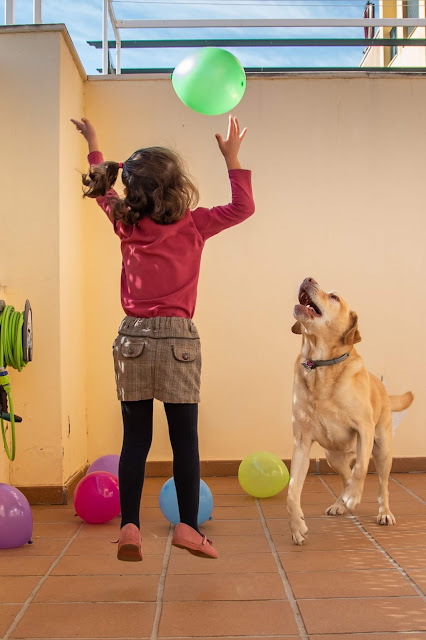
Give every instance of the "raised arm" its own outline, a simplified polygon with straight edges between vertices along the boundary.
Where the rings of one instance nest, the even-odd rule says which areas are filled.
[[[237,118],[230,115],[227,136],[225,141],[220,134],[215,134],[219,147],[227,166],[231,185],[232,199],[229,204],[208,209],[200,207],[191,212],[195,225],[204,240],[222,231],[243,221],[254,213],[255,207],[252,193],[251,178],[251,171],[242,169],[238,158],[238,154],[242,141],[247,133],[247,127],[241,133]]]
[[[88,161],[91,167],[91,168],[102,163],[104,161],[103,156],[100,150],[95,129],[92,123],[87,118],[83,118],[80,120],[71,119],[77,130],[86,140],[88,144]],[[116,230],[116,223],[111,214],[110,203],[111,197],[115,198],[119,197],[114,189],[109,188],[104,195],[97,196],[96,199],[97,203],[107,215]]]
[[[99,151],[99,146],[95,129],[91,122],[87,118],[83,118],[79,121],[80,120],[71,119],[71,122],[75,125],[78,132],[83,135],[86,140],[88,144],[88,150],[90,154],[95,151]]]

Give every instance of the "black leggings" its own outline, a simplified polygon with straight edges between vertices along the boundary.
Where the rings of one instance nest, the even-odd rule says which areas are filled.
[[[137,401],[125,401],[121,402],[124,430],[123,444],[119,465],[119,480],[121,511],[122,516],[121,527],[131,522],[140,528],[139,512],[145,473],[145,464],[152,440],[153,412],[153,399]],[[177,494],[181,521],[198,530],[197,520],[199,504],[200,470],[197,427],[198,419],[198,404],[178,404],[164,403],[168,422],[170,439],[173,451],[173,472]]]

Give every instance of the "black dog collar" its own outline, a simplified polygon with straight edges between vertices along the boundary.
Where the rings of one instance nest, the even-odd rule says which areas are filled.
[[[309,360],[301,363],[304,368],[310,371],[318,367],[324,366],[328,366],[339,363],[348,357],[350,353],[347,353],[335,359],[325,360]]]

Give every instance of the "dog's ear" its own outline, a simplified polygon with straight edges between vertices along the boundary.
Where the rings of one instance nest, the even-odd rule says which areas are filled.
[[[358,317],[355,312],[351,311],[350,314],[350,326],[346,333],[342,337],[343,344],[348,345],[353,345],[361,341],[361,336],[358,329]]]
[[[292,333],[297,334],[302,334],[302,327],[300,322],[298,321],[296,321],[296,322],[292,327],[291,329]]]

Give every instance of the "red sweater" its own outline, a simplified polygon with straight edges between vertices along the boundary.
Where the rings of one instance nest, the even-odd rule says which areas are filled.
[[[180,220],[172,224],[164,225],[155,222],[149,217],[143,217],[135,225],[127,225],[112,219],[110,212],[110,198],[118,196],[112,188],[105,196],[95,199],[113,224],[115,233],[120,237],[122,257],[121,294],[122,306],[127,316],[142,317],[169,316],[194,317],[201,256],[205,241],[210,237],[229,227],[236,225],[254,213],[254,204],[251,186],[251,171],[240,169],[229,170],[232,195],[232,203],[222,206],[217,206],[210,209],[199,207],[191,212],[189,208]],[[91,166],[103,162],[102,152],[94,151],[87,156]]]

